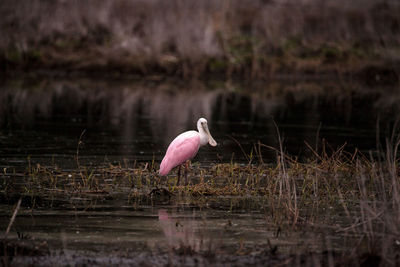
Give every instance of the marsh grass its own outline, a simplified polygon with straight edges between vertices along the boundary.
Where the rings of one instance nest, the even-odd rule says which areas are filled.
[[[310,203],[323,204],[329,204],[340,203],[344,210],[349,203],[354,203],[363,198],[373,201],[381,200],[387,202],[389,197],[396,197],[390,201],[394,204],[398,203],[398,183],[396,179],[397,171],[396,167],[397,161],[392,158],[381,162],[374,159],[369,159],[357,150],[351,153],[345,151],[345,145],[333,151],[328,145],[324,144],[319,154],[308,145],[307,146],[315,156],[303,162],[284,153],[283,149],[274,149],[277,155],[276,164],[246,164],[226,163],[214,164],[206,169],[202,168],[197,164],[193,164],[189,176],[190,181],[188,186],[177,185],[177,176],[173,171],[167,178],[160,178],[157,174],[157,165],[153,163],[135,163],[133,168],[128,168],[118,164],[94,168],[79,165],[77,170],[63,170],[56,166],[29,165],[27,171],[23,173],[12,172],[8,170],[2,174],[4,183],[8,185],[2,189],[2,194],[17,193],[40,194],[44,192],[67,194],[107,193],[130,192],[139,195],[146,195],[155,187],[164,187],[172,193],[196,196],[259,196],[268,197],[270,203],[276,203],[280,208],[284,207],[293,217],[293,224],[304,218],[299,213],[302,207]],[[259,149],[272,149],[259,143]],[[386,177],[392,177],[391,181]]]

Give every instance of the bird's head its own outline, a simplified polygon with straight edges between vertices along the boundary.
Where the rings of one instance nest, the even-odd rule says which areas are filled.
[[[217,143],[213,138],[210,133],[209,129],[208,128],[208,124],[206,119],[204,118],[200,118],[197,123],[197,126],[200,133],[203,132],[208,136],[208,143],[212,146],[216,146],[217,144]]]

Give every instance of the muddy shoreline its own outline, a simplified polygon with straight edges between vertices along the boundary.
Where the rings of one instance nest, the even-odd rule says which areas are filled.
[[[338,254],[334,252],[312,253],[301,255],[282,255],[259,246],[255,246],[247,251],[237,251],[233,253],[224,253],[220,250],[217,255],[213,252],[200,253],[188,251],[171,249],[170,251],[156,250],[150,251],[137,248],[138,244],[125,244],[127,248],[117,250],[109,249],[101,251],[83,251],[67,249],[57,250],[49,250],[43,247],[42,251],[38,250],[37,246],[29,252],[25,244],[21,241],[6,241],[2,240],[0,244],[9,248],[14,248],[14,254],[5,256],[1,255],[0,257],[4,266],[79,266],[144,266],[242,266],[246,265],[259,266],[272,265],[289,266],[297,264],[307,266],[312,265],[313,260],[317,260],[325,266],[329,257],[338,258]],[[24,252],[17,250],[25,245]]]
[[[188,266],[263,266],[267,265],[280,266],[311,266],[318,262],[323,266],[329,265],[330,261],[342,266],[349,266],[352,264],[368,264],[368,266],[378,266],[381,261],[380,256],[370,255],[352,255],[356,258],[351,258],[343,253],[332,251],[324,251],[320,253],[312,252],[301,254],[282,254],[269,248],[266,248],[267,244],[250,246],[245,249],[238,247],[233,248],[233,252],[221,251],[206,252],[200,253],[182,249],[171,249],[166,251],[165,249],[152,249],[140,248],[138,244],[124,244],[126,248],[117,250],[110,248],[106,250],[89,251],[65,249],[53,249],[44,248],[40,251],[35,246],[30,255],[25,247],[25,253],[16,252],[14,255],[0,256],[4,266],[88,266]],[[6,244],[14,249],[21,246],[22,241],[3,241],[0,243],[3,247]],[[40,245],[43,247],[44,241]]]

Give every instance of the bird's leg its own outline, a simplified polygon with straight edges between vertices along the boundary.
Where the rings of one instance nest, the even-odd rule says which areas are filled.
[[[178,187],[180,184],[181,170],[181,165],[179,165],[178,170],[177,177],[178,175],[177,183]]]
[[[189,166],[188,168],[190,161],[188,161],[190,160],[186,161],[185,166],[185,173],[184,171],[185,179],[185,185],[188,185],[188,172]]]

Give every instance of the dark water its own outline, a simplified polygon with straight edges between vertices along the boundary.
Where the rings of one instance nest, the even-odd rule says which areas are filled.
[[[325,235],[330,234],[331,249],[343,249],[343,242],[345,238],[341,233],[332,236],[327,225],[314,226],[308,230],[306,225],[302,231],[295,231],[287,226],[280,228],[269,214],[265,200],[261,197],[245,198],[241,197],[209,198],[207,202],[179,199],[166,204],[143,203],[139,206],[122,196],[105,199],[83,196],[60,201],[54,200],[51,208],[47,206],[37,207],[32,210],[26,206],[21,209],[15,222],[10,237],[17,237],[16,231],[40,240],[46,240],[53,250],[67,252],[71,250],[74,256],[77,251],[92,251],[101,252],[106,255],[115,251],[152,251],[156,255],[163,251],[184,246],[189,247],[198,252],[214,251],[222,251],[234,254],[243,246],[243,250],[250,248],[254,251],[261,248],[266,250],[269,242],[279,247],[279,253],[296,253],[300,251],[304,251],[306,247],[322,251],[326,244]],[[317,220],[341,225],[345,225],[350,222],[336,215],[336,210],[331,212],[323,211]],[[0,226],[7,226],[10,217],[1,215],[9,213],[9,206],[0,204]],[[41,204],[48,205],[49,201]]]
[[[206,147],[201,149],[196,159],[205,164],[216,162],[249,162],[247,157],[258,142],[273,147],[279,148],[277,131],[274,122],[278,125],[285,150],[294,156],[304,157],[311,154],[304,142],[319,150],[323,139],[334,149],[346,143],[346,149],[351,151],[357,148],[365,152],[376,149],[378,141],[388,137],[399,114],[400,94],[398,88],[384,86],[372,88],[357,83],[334,81],[302,81],[268,82],[248,84],[216,81],[198,82],[168,81],[123,81],[92,79],[48,79],[32,80],[31,79],[4,82],[0,88],[0,167],[25,167],[29,161],[46,165],[55,164],[63,168],[75,168],[78,141],[82,133],[79,157],[81,164],[94,165],[120,162],[129,165],[136,161],[160,161],[170,141],[181,132],[195,128],[197,119],[202,116],[208,119],[210,131],[219,144],[216,148]],[[261,155],[265,162],[275,162],[275,154],[271,149],[261,148]]]

